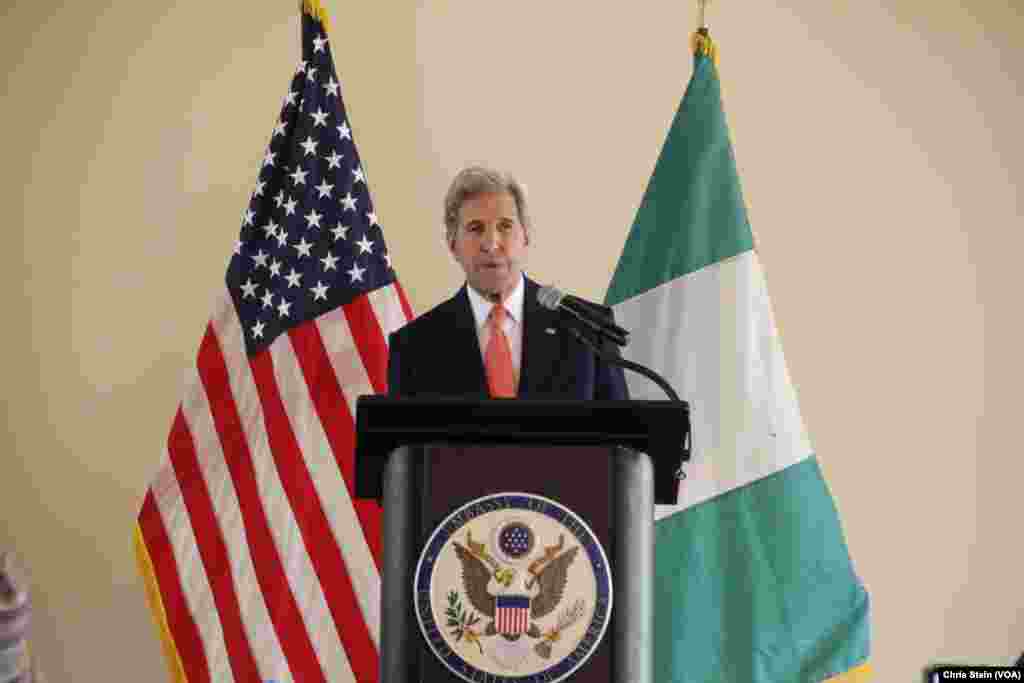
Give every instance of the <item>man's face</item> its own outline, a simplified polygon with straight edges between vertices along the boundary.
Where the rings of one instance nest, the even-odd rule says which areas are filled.
[[[528,250],[529,236],[519,220],[514,199],[508,192],[476,194],[465,200],[459,209],[458,224],[454,238],[449,245],[453,255],[465,272],[469,285],[486,298],[493,301],[502,300],[513,290],[519,281]]]

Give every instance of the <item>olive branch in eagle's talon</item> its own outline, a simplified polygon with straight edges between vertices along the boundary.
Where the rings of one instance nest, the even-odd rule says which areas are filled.
[[[459,642],[464,636],[467,642],[476,644],[482,655],[483,653],[482,647],[479,641],[480,635],[473,627],[481,620],[472,610],[466,611],[463,607],[456,591],[452,590],[448,595],[448,606],[445,612],[447,619],[447,626],[451,629],[450,634]]]

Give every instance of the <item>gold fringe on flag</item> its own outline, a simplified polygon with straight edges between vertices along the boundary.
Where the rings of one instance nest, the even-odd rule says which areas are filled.
[[[302,11],[308,14],[320,22],[324,29],[325,33],[330,34],[329,20],[328,15],[325,9],[321,4],[319,0],[301,0]]]
[[[691,48],[695,56],[704,56],[710,59],[715,66],[718,66],[718,47],[710,37],[707,27],[702,27],[695,32],[691,39]]]
[[[874,680],[874,672],[870,663],[865,663],[837,676],[828,679],[822,683],[869,683]]]
[[[160,593],[151,559],[142,536],[141,528],[136,524],[134,536],[137,563],[139,571],[143,579],[147,599],[160,636],[166,662],[169,669],[171,681],[175,683],[189,683],[184,671],[182,661],[171,634],[166,613]]]

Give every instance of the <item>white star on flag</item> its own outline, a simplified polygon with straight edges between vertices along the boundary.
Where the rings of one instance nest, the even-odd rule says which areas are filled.
[[[321,299],[326,300],[326,294],[329,288],[320,281],[318,281],[316,287],[310,288],[310,291],[314,293],[314,301]]]
[[[323,263],[325,272],[331,270],[336,270],[336,264],[340,259],[332,255],[330,251],[328,251],[327,256],[320,259]]]
[[[366,269],[364,268],[359,268],[358,264],[353,264],[353,268],[345,272],[350,275],[352,284],[357,281],[362,281],[363,275]]]
[[[350,228],[349,226],[345,226],[340,223],[330,231],[334,234],[334,241],[346,238],[347,233]]]
[[[373,242],[367,239],[365,234],[362,239],[356,243],[361,249],[361,254],[371,253],[372,251]]]
[[[317,228],[321,227],[319,222],[323,215],[318,214],[315,209],[310,211],[310,213],[305,216],[307,223],[307,228],[317,227]]]
[[[306,140],[300,143],[304,150],[306,155],[315,155],[316,149],[319,143],[315,141],[308,135]]]
[[[314,119],[314,127],[319,126],[325,126],[328,113],[322,111],[322,110],[319,106],[315,113],[310,114]]]
[[[319,198],[329,197],[334,185],[327,183],[325,178],[320,185],[315,186],[319,193]]]
[[[303,256],[310,256],[310,250],[313,244],[306,242],[303,236],[298,244],[292,246],[297,249],[299,259]]]

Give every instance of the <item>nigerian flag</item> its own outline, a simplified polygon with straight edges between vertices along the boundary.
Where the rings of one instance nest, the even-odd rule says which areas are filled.
[[[636,215],[606,297],[620,323],[636,331],[625,355],[662,373],[691,405],[693,456],[680,487],[678,506],[658,506],[656,513],[655,666],[657,681],[755,683],[869,680],[869,597],[853,570],[838,515],[813,452],[786,367],[745,208],[723,111],[713,45],[704,30],[696,34],[694,71]],[[631,396],[643,399],[664,398],[657,387],[640,376],[630,377]]]

